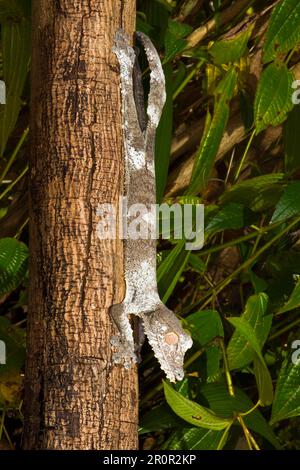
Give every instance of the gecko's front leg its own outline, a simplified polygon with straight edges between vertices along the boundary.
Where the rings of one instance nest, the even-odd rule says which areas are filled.
[[[119,332],[119,334],[112,337],[111,339],[111,343],[115,350],[113,357],[113,362],[117,364],[123,364],[125,368],[129,368],[133,362],[137,362],[137,357],[135,353],[135,348],[134,343],[133,332],[128,313],[129,309],[129,305],[124,302],[117,304],[113,305],[110,309],[110,313]]]

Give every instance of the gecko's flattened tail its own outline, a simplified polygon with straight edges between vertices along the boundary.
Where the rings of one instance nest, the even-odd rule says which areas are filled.
[[[155,311],[141,316],[143,320],[145,333],[152,348],[155,356],[158,360],[162,369],[166,374],[167,378],[172,382],[183,379],[184,375],[183,364],[184,366],[184,357],[187,350],[191,348],[192,344],[192,340],[188,333],[183,329],[180,322],[173,312],[166,307],[162,302]]]

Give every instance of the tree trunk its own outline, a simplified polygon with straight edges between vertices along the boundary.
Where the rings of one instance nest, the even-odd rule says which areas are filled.
[[[124,290],[122,245],[120,241],[100,240],[96,234],[98,204],[117,202],[123,179],[121,116],[118,63],[112,49],[115,32],[121,27],[131,34],[135,23],[135,0],[33,0],[31,143],[30,210],[30,272],[28,342],[28,355],[25,386],[25,418],[24,449],[135,449],[137,445],[137,374],[135,366],[128,371],[112,364],[110,338],[116,332],[108,313],[109,306],[122,300]]]

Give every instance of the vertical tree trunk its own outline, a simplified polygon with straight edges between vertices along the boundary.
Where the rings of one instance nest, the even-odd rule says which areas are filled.
[[[24,448],[71,449],[134,449],[137,445],[137,375],[134,367],[129,371],[111,364],[110,336],[116,332],[107,313],[111,303],[122,300],[123,290],[121,241],[99,241],[96,233],[98,204],[117,201],[123,178],[119,75],[116,58],[112,51],[115,31],[121,27],[132,34],[135,22],[135,0],[33,0],[33,30],[31,135],[32,139],[30,206],[30,247],[31,253],[28,340],[28,355],[25,389],[25,417]]]

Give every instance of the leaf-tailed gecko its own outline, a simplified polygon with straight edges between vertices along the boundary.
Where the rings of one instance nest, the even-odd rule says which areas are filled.
[[[120,334],[112,338],[111,342],[116,350],[113,356],[113,361],[128,367],[136,360],[133,332],[131,326],[129,316],[135,315],[142,319],[145,333],[157,359],[170,381],[180,380],[184,377],[183,365],[185,352],[192,346],[192,341],[189,335],[184,331],[178,318],[160,300],[157,287],[156,270],[156,239],[133,239],[126,233],[124,244],[124,263],[126,290],[125,297],[122,303],[114,305],[110,308],[110,312]],[[156,202],[155,171],[154,156],[155,134],[166,98],[164,74],[158,53],[149,38],[141,32],[136,33],[137,37],[144,47],[150,68],[150,89],[148,97],[147,114],[147,119],[144,119],[140,107],[137,111],[137,96],[134,91],[133,71],[136,60],[136,55],[128,36],[121,30],[116,33],[114,51],[118,59],[120,67],[125,161],[125,192],[128,208],[135,204],[146,206],[149,210],[148,217],[145,222],[153,228],[156,223],[156,218],[151,209]],[[127,222],[133,219],[128,214]],[[142,79],[135,75],[135,81]]]

